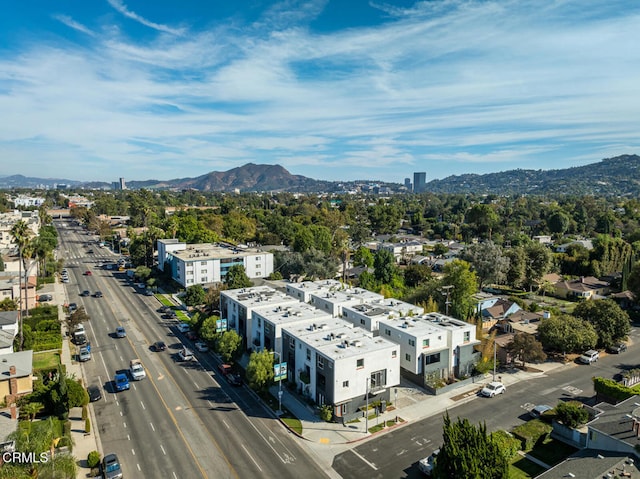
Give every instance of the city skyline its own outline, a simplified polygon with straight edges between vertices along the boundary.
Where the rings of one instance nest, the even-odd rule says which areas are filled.
[[[329,181],[371,179],[400,183],[414,171],[428,171],[427,181],[468,173],[487,173],[517,169],[561,169],[597,162],[604,158],[637,153],[640,110],[639,55],[632,40],[640,26],[640,6],[620,1],[560,1],[544,6],[532,1],[462,1],[420,2],[397,0],[386,2],[312,0],[298,3],[261,1],[208,5],[192,0],[71,2],[35,1],[6,8],[0,22],[0,103],[7,119],[0,135],[1,174],[111,182],[121,176],[129,181],[196,177],[212,171],[226,171],[248,163],[281,165],[291,173]]]

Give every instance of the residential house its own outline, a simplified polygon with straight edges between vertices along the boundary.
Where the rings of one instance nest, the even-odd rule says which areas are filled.
[[[418,316],[395,319],[379,319],[379,330],[380,336],[399,345],[400,349],[400,365],[402,369],[402,374],[418,384],[425,385],[437,380],[470,375],[478,359],[479,354],[475,350],[475,346],[480,344],[475,335],[475,325],[437,313],[429,313]]]
[[[515,302],[506,299],[500,296],[496,296],[491,293],[480,292],[474,295],[476,302],[476,313],[482,318],[482,330],[485,332],[496,326],[499,321],[507,316],[516,312],[521,309]]]
[[[310,325],[316,328],[332,318],[330,314],[324,312],[306,303],[300,302],[284,306],[280,305],[272,307],[263,308],[257,308],[252,311],[252,319],[251,323],[252,331],[250,338],[254,350],[261,350],[266,349],[272,351],[282,354],[282,328],[297,325]]]
[[[334,417],[341,421],[346,422],[355,417],[362,417],[362,409],[367,402],[380,401],[389,401],[391,389],[400,384],[400,369],[397,345],[381,337],[375,338],[368,332],[337,318],[320,328],[296,326],[283,328],[283,356],[288,359],[288,371],[294,375],[294,380],[300,392],[320,405],[327,404],[332,406]]]
[[[541,313],[522,310],[519,310],[502,319],[498,320],[497,326],[505,333],[524,333],[536,336],[539,324],[542,319],[550,317],[550,313],[546,311]]]
[[[19,311],[0,311],[0,355],[5,355],[13,353],[13,343],[19,331]]]
[[[220,296],[220,310],[221,318],[227,318],[228,329],[234,329],[243,339],[243,345],[247,350],[251,350],[251,345],[249,340],[253,331],[252,318],[253,310],[259,308],[266,309],[271,308],[293,306],[300,304],[298,300],[268,286],[258,286],[254,287],[221,291]]]
[[[609,283],[600,280],[594,277],[582,277],[578,279],[568,280],[562,280],[554,284],[554,292],[557,297],[568,299],[599,299],[610,293],[610,287]]]
[[[408,241],[393,243],[384,242],[378,246],[378,250],[383,250],[391,252],[395,258],[396,262],[400,262],[417,254],[423,253],[423,243],[416,240]]]
[[[273,254],[257,248],[250,248],[246,246],[234,246],[223,244],[188,244],[171,239],[168,240],[158,240],[158,263],[159,269],[163,270],[168,267],[172,278],[182,286],[187,287],[197,284],[208,284],[222,282],[230,268],[237,265],[243,266],[248,278],[267,278],[273,271]]]
[[[541,243],[539,244],[549,245],[553,243],[553,241],[550,235],[534,235],[531,239],[535,242]]]
[[[594,249],[592,240],[584,239],[586,240],[578,240],[572,241],[559,245],[554,248],[557,253],[566,253],[569,247],[573,245],[577,245],[581,246],[590,251]]]
[[[378,323],[380,319],[389,319],[398,318],[423,314],[424,308],[392,298],[387,299],[383,298],[350,306],[342,306],[342,319],[350,322],[373,333],[375,337],[379,335],[379,328]]]
[[[32,377],[33,369],[33,350],[28,350],[2,355],[0,358],[0,399],[8,405],[12,404],[20,397],[33,392],[33,381]]]
[[[23,281],[21,282],[18,273],[5,271],[0,273],[0,300],[9,299],[15,300],[19,308],[21,298],[22,300],[22,309],[32,308],[36,306],[36,300],[37,276],[30,274],[27,278],[26,288]]]

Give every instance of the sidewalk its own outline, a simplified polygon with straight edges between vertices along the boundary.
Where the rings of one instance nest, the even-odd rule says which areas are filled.
[[[386,427],[380,431],[372,434],[366,431],[366,421],[363,417],[359,422],[344,425],[336,423],[329,423],[321,420],[316,416],[312,407],[304,403],[286,389],[282,390],[282,405],[302,422],[302,438],[310,442],[325,445],[346,445],[385,433],[398,427],[429,417],[441,414],[448,409],[472,400],[478,397],[478,393],[482,386],[492,380],[492,374],[486,374],[486,380],[465,386],[437,396],[430,395],[418,388],[397,387],[397,401],[392,392],[391,400],[393,409],[381,414],[378,418],[368,419],[368,425],[369,429],[378,424],[383,424],[388,421],[395,421],[396,417],[399,421],[396,426]],[[535,365],[535,371],[524,371],[517,369],[499,373],[508,392],[509,386],[519,382],[541,377],[550,371],[559,368],[572,367],[572,364],[566,364],[551,362]],[[277,385],[271,388],[272,394],[277,397],[278,389]]]
[[[90,434],[85,434],[85,422],[82,418],[82,408],[78,407],[69,411],[69,419],[71,422],[71,434],[73,442],[73,454],[76,459],[78,470],[77,479],[83,479],[89,476],[90,469],[87,467],[86,463],[89,452],[96,451],[100,452],[102,458],[102,450],[99,437],[98,428],[94,413],[93,407],[90,402],[88,407],[91,429]],[[54,299],[58,304],[58,314],[62,325],[63,337],[61,357],[61,361],[66,367],[67,376],[82,380],[85,387],[87,386],[84,376],[84,372],[80,362],[76,360],[72,356],[70,341],[70,337],[65,334],[66,327],[64,305],[68,302],[65,293],[65,289],[61,283],[56,282],[53,286]]]

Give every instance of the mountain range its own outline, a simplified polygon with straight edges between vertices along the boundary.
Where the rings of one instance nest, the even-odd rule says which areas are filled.
[[[623,155],[612,158],[607,158],[596,163],[564,169],[550,170],[531,170],[519,169],[486,174],[473,174],[455,175],[439,180],[430,181],[426,185],[426,192],[439,193],[459,193],[510,195],[528,194],[538,195],[561,194],[612,196],[640,195],[640,155]],[[300,175],[293,175],[280,165],[260,165],[251,163],[223,172],[211,172],[198,177],[166,180],[127,181],[127,188],[134,189],[144,188],[177,190],[192,189],[209,192],[218,191],[224,192],[279,191],[302,192],[333,192],[348,191],[366,186],[369,191],[373,185],[384,186],[395,192],[405,191],[404,186],[397,183],[371,180],[334,182],[317,180]],[[52,187],[63,184],[73,188],[109,188],[110,184],[103,182],[82,182],[65,179],[46,179],[13,175],[0,178],[0,189],[33,188]]]

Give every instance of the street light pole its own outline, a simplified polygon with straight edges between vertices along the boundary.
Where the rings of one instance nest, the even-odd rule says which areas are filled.
[[[282,414],[282,406],[281,408],[282,400],[282,395],[281,382],[282,380],[280,368],[281,368],[281,356],[279,352],[275,351],[272,351],[273,354],[278,356],[277,357],[278,363],[280,366],[278,369],[279,373],[278,384],[279,385],[278,390],[278,411],[275,413],[279,416],[283,415]]]
[[[366,401],[365,422],[365,434],[369,433],[368,432],[368,415],[369,409],[368,405],[369,405],[368,399],[369,395],[369,383],[370,377],[366,377]]]
[[[496,373],[497,355],[497,344],[494,338],[494,354],[493,373],[493,380],[495,383],[496,379]]]
[[[449,312],[449,305],[451,304],[450,297],[451,289],[455,288],[454,287],[453,285],[446,285],[448,286],[443,286],[442,289],[445,290],[442,294],[446,296],[445,305],[445,315],[448,316]]]

